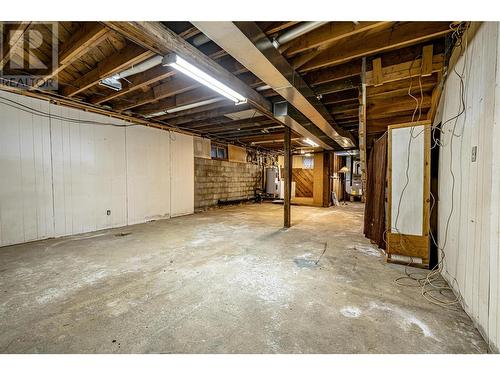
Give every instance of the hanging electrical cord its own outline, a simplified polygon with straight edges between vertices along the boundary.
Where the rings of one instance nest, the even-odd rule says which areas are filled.
[[[455,41],[454,47],[460,47],[460,55],[464,54],[464,62],[461,73],[457,73],[456,66],[453,70],[460,80],[460,101],[457,115],[453,116],[442,123],[441,128],[437,126],[432,125],[433,135],[433,142],[431,149],[435,147],[446,147],[440,138],[436,138],[435,133],[439,132],[442,137],[445,133],[445,126],[453,121],[454,122],[450,136],[449,148],[450,146],[450,173],[452,177],[451,208],[446,222],[444,240],[440,247],[432,232],[429,233],[431,239],[438,250],[440,255],[439,260],[435,267],[426,274],[421,272],[409,272],[407,268],[413,264],[413,258],[410,257],[410,262],[405,268],[405,275],[394,280],[397,285],[403,286],[420,287],[422,296],[432,303],[446,308],[455,307],[461,303],[462,299],[459,288],[456,288],[456,296],[453,290],[442,276],[443,271],[452,278],[454,283],[458,284],[456,278],[451,275],[446,271],[445,262],[445,254],[444,249],[447,243],[450,222],[454,211],[454,202],[455,176],[453,172],[453,138],[462,136],[463,130],[461,134],[456,134],[456,128],[460,117],[464,114],[464,125],[466,117],[465,88],[464,80],[467,63],[467,33],[468,25],[463,23],[454,28],[452,37]],[[409,155],[411,144],[411,139],[418,136],[420,133],[414,136],[412,127],[410,134],[408,150]],[[434,209],[436,203],[435,198],[431,192],[432,203],[430,211]],[[415,283],[410,284],[402,283],[404,279],[410,280]],[[415,99],[411,92],[412,81],[410,81],[409,95]],[[462,38],[465,33],[465,54],[464,51]],[[409,165],[407,164],[406,174],[408,178],[408,171]],[[400,244],[404,249],[404,243],[400,239]],[[397,229],[397,218],[395,230],[399,233]],[[398,205],[398,217],[400,207]],[[411,120],[413,124],[414,116]],[[416,114],[417,106],[414,112]]]
[[[450,157],[449,170],[452,178],[451,195],[451,204],[450,211],[447,218],[444,234],[444,239],[441,245],[437,242],[431,232],[431,238],[440,253],[440,258],[437,264],[428,274],[422,285],[422,294],[428,301],[441,306],[446,307],[459,304],[463,301],[458,282],[455,277],[448,273],[445,265],[446,259],[446,254],[444,250],[447,244],[451,219],[454,212],[454,195],[456,179],[453,169],[453,141],[455,137],[462,137],[464,128],[459,135],[456,131],[459,118],[464,114],[463,126],[465,126],[466,118],[466,88],[464,82],[465,75],[467,70],[468,57],[467,42],[467,27],[461,33],[457,34],[460,48],[460,55],[464,55],[462,70],[459,74],[455,66],[453,70],[460,81],[460,97],[459,110],[457,115],[445,121],[441,129],[444,133],[444,126],[452,121],[454,121],[450,135],[449,145],[450,149]],[[449,286],[441,276],[444,271],[453,281],[456,286],[455,290]],[[444,292],[449,291],[454,297],[446,297]],[[462,36],[465,35],[465,48],[463,47]]]
[[[109,122],[104,122],[89,120],[83,120],[54,114],[36,109],[17,102],[13,100],[0,96],[0,103],[6,106],[11,107],[20,111],[41,117],[81,124],[96,125],[103,125],[110,126],[123,127],[138,126],[135,124],[126,124],[120,125],[115,123]]]

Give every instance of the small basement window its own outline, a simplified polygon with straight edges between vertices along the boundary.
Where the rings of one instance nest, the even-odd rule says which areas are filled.
[[[214,159],[227,160],[228,158],[228,150],[227,146],[219,144],[212,144],[211,147],[211,158]]]

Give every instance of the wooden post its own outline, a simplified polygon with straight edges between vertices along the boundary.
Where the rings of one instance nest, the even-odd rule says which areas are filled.
[[[359,118],[359,128],[358,132],[361,167],[362,197],[362,202],[366,202],[366,197],[367,167],[366,150],[367,146],[366,141],[367,126],[366,109],[366,57],[363,57],[362,62],[361,89],[360,95]]]
[[[291,187],[292,171],[291,148],[291,129],[285,126],[284,143],[284,227],[288,229],[291,225]]]

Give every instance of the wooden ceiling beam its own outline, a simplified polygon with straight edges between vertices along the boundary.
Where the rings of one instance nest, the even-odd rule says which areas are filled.
[[[99,104],[110,101],[137,90],[150,85],[167,78],[175,74],[176,70],[159,65],[146,71],[132,75],[124,82],[122,82],[122,90],[111,93],[107,95],[101,95],[103,96],[96,95],[91,101],[92,104]],[[179,36],[185,39],[188,39],[200,33],[200,31],[194,26],[179,34]]]
[[[196,88],[200,86],[199,83],[191,78],[184,75],[176,75],[176,77],[164,83],[153,87],[148,92],[139,92],[127,99],[126,103],[119,105],[115,105],[112,107],[118,111],[122,111],[140,106],[185,92]]]
[[[236,106],[233,104],[227,104],[227,102],[218,102],[194,108],[188,109],[187,110],[158,117],[174,125],[197,121],[207,118],[208,119],[215,117],[219,117],[231,113],[243,111],[252,108],[247,104],[243,104]]]
[[[389,115],[393,113],[409,110],[414,110],[417,106],[417,101],[408,96],[406,97],[398,97],[386,99],[374,100],[370,100],[367,105],[367,116],[383,113]],[[419,96],[417,96],[419,107],[421,104],[422,108],[429,108],[431,104],[431,94],[424,94],[423,99]]]
[[[322,103],[326,105],[330,104],[334,104],[340,102],[355,100],[356,100],[357,102],[359,93],[357,89],[355,90],[351,90],[338,92],[327,94],[322,96]]]
[[[257,136],[250,136],[240,137],[239,140],[243,142],[247,142],[250,143],[253,141],[257,141],[255,142],[262,141],[267,141],[278,140],[283,141],[284,132],[275,132],[277,133],[272,133],[264,134]]]
[[[385,99],[375,102],[372,101],[368,102],[367,115],[368,119],[372,118],[389,117],[399,112],[414,111],[417,107],[417,102],[413,98],[409,97],[403,98],[397,98]],[[424,94],[422,101],[419,96],[418,98],[417,96],[419,108],[426,109],[431,106],[431,94]],[[418,110],[416,113],[418,117]]]
[[[386,30],[367,36],[360,35],[346,40],[324,51],[312,60],[301,67],[300,71],[308,71],[330,66],[338,65],[355,59],[412,45],[445,35],[451,31],[449,22],[401,22]]]
[[[188,61],[194,63],[201,69],[223,83],[227,85],[247,98],[249,102],[257,107],[269,116],[272,116],[272,112],[271,103],[261,95],[240,80],[228,71],[173,32],[165,27],[160,22],[106,22],[107,25],[127,38],[157,54],[164,55],[170,52],[176,53]]]
[[[23,35],[32,23],[27,21],[26,22],[12,23],[4,23],[2,28],[5,28],[2,43],[2,53],[0,57],[0,70],[2,69],[10,58],[11,51],[15,49],[21,45],[24,41]],[[14,40],[9,39],[12,36]]]
[[[273,122],[264,116],[260,116],[252,119],[245,119],[235,120],[228,118],[217,118],[206,120],[199,121],[195,123],[189,123],[184,125],[190,128],[197,129],[216,126],[222,129],[236,129],[240,127],[242,128],[250,126],[258,126],[262,124],[272,124]]]
[[[411,91],[412,95],[420,95],[420,89],[425,92],[433,88],[437,83],[437,75],[433,74],[432,76],[422,77],[411,77],[413,78],[397,81],[389,82],[379,86],[367,86],[367,96],[369,99],[384,98],[388,98],[396,96],[402,96],[407,95],[411,84]]]
[[[186,76],[181,74],[174,77],[172,81],[166,82],[157,86],[153,87],[151,91],[144,93],[145,92],[140,92],[130,97],[124,98],[124,102],[113,106],[116,110],[121,111],[137,107],[143,105],[187,91],[200,87],[199,83]],[[249,72],[241,73],[242,76],[238,78],[249,86],[253,88],[263,83],[259,79]],[[170,68],[162,67],[164,69],[168,69]]]
[[[422,75],[421,65],[422,61],[420,58],[415,60],[405,62],[384,67],[382,67],[382,74],[383,84],[400,80],[408,79],[411,77],[416,77]],[[433,73],[442,71],[444,62],[443,54],[433,55],[431,71]],[[376,80],[375,80],[373,71],[368,71],[366,74],[366,82],[367,86],[371,86],[375,85]]]
[[[304,76],[304,80],[312,87],[332,81],[346,79],[361,75],[361,61],[355,61],[355,62],[344,64],[337,66],[324,69],[308,73]]]
[[[324,49],[325,45],[329,46],[338,41],[372,29],[391,25],[391,22],[360,22],[356,24],[352,22],[343,21],[345,22],[330,22],[310,32],[305,35],[290,42],[284,45],[283,48],[287,57],[291,57],[295,55],[312,49],[320,51]]]
[[[265,25],[263,28],[266,34],[270,35],[274,34],[291,27],[299,23],[301,21],[289,21],[287,22],[269,22],[269,25]]]
[[[169,109],[181,106],[199,102],[206,100],[211,99],[218,97],[218,95],[212,90],[208,88],[204,87],[200,87],[193,90],[187,91],[174,96],[162,99],[156,102],[150,103],[134,109],[134,112],[144,115],[149,115]],[[229,100],[225,100],[226,106]]]
[[[372,119],[367,122],[367,134],[373,134],[382,133],[386,131],[389,125],[401,124],[406,123],[411,123],[412,119],[412,115],[397,115],[384,118],[376,119]],[[425,115],[424,118],[425,120]]]
[[[333,81],[318,85],[313,88],[314,93],[318,95],[324,95],[338,92],[347,91],[359,88],[360,83],[358,79],[349,78],[351,79],[339,80]]]
[[[110,76],[138,63],[139,63],[153,56],[154,53],[137,45],[129,43],[117,53],[106,58],[98,63],[95,68],[75,81],[72,85],[67,87],[62,90],[62,94],[65,96],[71,97],[76,95],[97,84],[100,80]]]
[[[96,22],[84,22],[77,32],[71,35],[69,39],[64,42],[59,48],[60,52],[58,58],[58,67],[49,74],[43,77],[43,80],[39,81],[35,87],[38,87],[48,80],[52,78],[80,58],[92,48],[104,40],[109,31],[103,24]]]
[[[153,84],[161,80],[167,79],[175,74],[175,71],[170,68],[159,65],[155,67],[143,72],[127,77],[127,80],[122,82],[122,90],[110,93],[110,94],[101,96],[95,95],[90,102],[93,104],[99,104],[114,100],[135,91]]]

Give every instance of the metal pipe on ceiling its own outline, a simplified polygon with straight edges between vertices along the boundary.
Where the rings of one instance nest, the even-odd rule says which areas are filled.
[[[194,25],[230,54],[234,58],[262,81],[264,85],[271,87],[294,107],[305,117],[308,127],[325,135],[326,139],[321,146],[326,149],[332,149],[332,147],[350,148],[355,146],[352,135],[337,125],[331,115],[317,98],[315,94],[301,77],[293,69],[285,58],[275,48],[272,43],[258,27],[254,22],[193,22]],[[311,138],[309,130],[307,135],[303,134],[307,129],[296,121],[292,122],[287,119],[283,119],[275,114],[276,118],[290,127],[296,126],[295,131],[307,138]],[[329,140],[333,141],[331,145],[324,145]]]
[[[136,74],[141,73],[154,67],[161,64],[163,57],[158,55],[131,67],[121,72],[105,78],[100,81],[100,84],[116,91],[120,91],[122,88],[120,80]]]
[[[273,44],[277,49],[282,45],[291,41],[309,32],[329,22],[325,21],[310,21],[308,22],[304,22],[294,27],[280,35],[276,38],[273,39]]]

